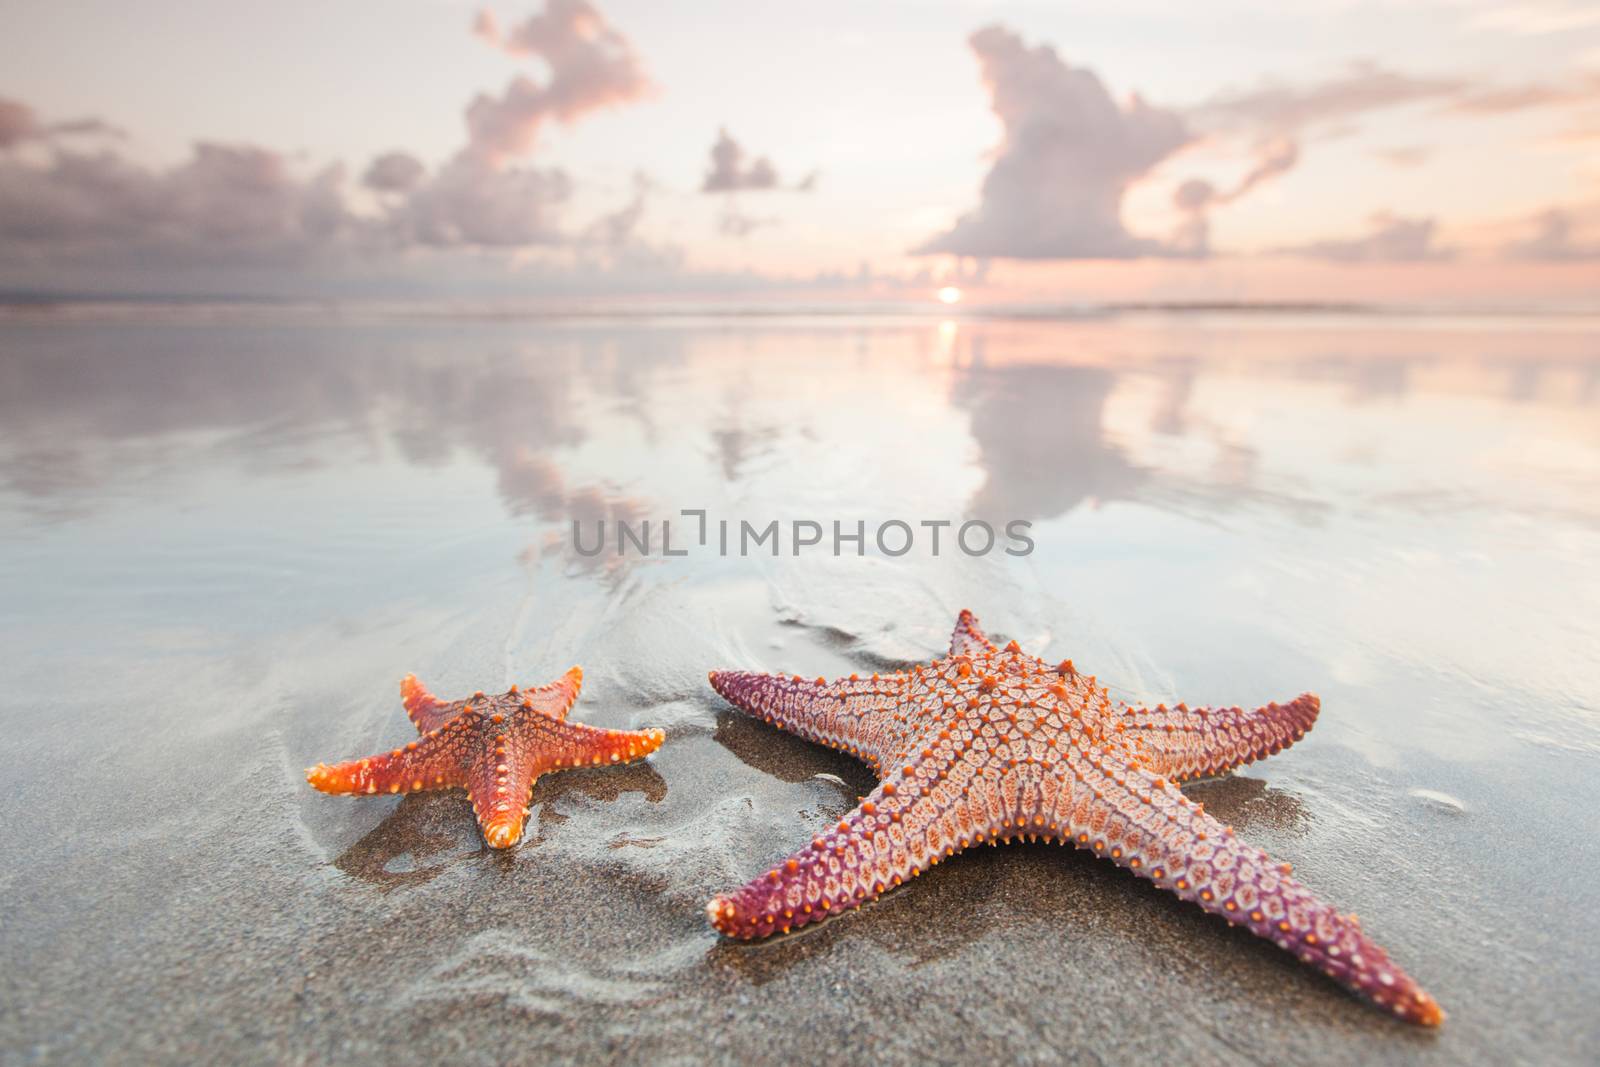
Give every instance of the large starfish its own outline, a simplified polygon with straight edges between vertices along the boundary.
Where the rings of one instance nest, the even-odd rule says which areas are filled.
[[[488,845],[506,849],[518,841],[528,814],[531,789],[539,775],[552,770],[627,762],[654,752],[664,740],[662,730],[629,731],[607,730],[565,720],[581,689],[582,669],[574,666],[558,682],[524,691],[513,685],[506,693],[488,696],[481,692],[463,700],[440,702],[412,675],[401,682],[402,702],[422,737],[390,752],[330,766],[320,763],[306,771],[307,781],[320,791],[333,794],[377,794],[465,787]]]
[[[1220,774],[1281,750],[1303,736],[1319,714],[1319,698],[1310,694],[1257,709],[1126,706],[1068,661],[1053,666],[1020,651],[1015,642],[996,650],[969,611],[960,613],[948,657],[901,672],[833,681],[746,672],[711,672],[711,685],[736,707],[809,740],[847,751],[871,764],[881,779],[877,788],[835,826],[756,879],[706,905],[711,923],[725,935],[748,940],[790,930],[861,905],[968,846],[1026,836],[1088,849],[1270,941],[1401,1019],[1433,1027],[1444,1019],[1439,1005],[1367,938],[1354,915],[1342,915],[1319,900],[1281,865],[1241,840],[1177,788],[1183,779]]]

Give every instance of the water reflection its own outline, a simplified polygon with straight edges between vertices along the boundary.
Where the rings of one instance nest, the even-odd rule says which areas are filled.
[[[951,392],[952,403],[971,412],[971,430],[986,479],[971,501],[969,514],[994,519],[1047,519],[1063,515],[1087,500],[1104,501],[1129,496],[1145,476],[1105,434],[1102,414],[1118,377],[1113,371],[1097,367],[1034,365],[994,367],[980,365],[957,376]]]
[[[410,465],[437,468],[464,450],[499,473],[502,495],[511,513],[556,514],[573,492],[548,456],[581,444],[590,436],[574,397],[586,378],[621,396],[659,360],[673,355],[635,335],[600,344],[555,332],[503,348],[504,338],[462,337],[418,327],[362,330],[246,327],[233,331],[202,326],[173,330],[81,326],[22,330],[9,338],[0,368],[0,442],[6,450],[5,487],[23,497],[44,498],[93,490],[130,477],[158,477],[188,465],[228,461],[247,477],[372,459],[391,449]]]
[[[1177,472],[1183,506],[1226,506],[1258,491],[1263,440],[1218,436],[1230,413],[1197,389],[1246,380],[1258,396],[1278,378],[1340,383],[1346,405],[1405,400],[1417,390],[1494,394],[1517,404],[1589,405],[1600,388],[1600,360],[1585,358],[1587,340],[1561,339],[1562,355],[1533,355],[1500,341],[1476,359],[1442,359],[1437,352],[1460,338],[1419,333],[1351,339],[1347,351],[1331,351],[1327,337],[1277,336],[1269,358],[1256,334],[1237,334],[1240,350],[1221,363],[1209,355],[1228,338],[1168,346],[1160,332],[1111,338],[1080,326],[885,327],[799,334],[752,327],[738,345],[683,329],[419,323],[149,324],[114,327],[92,322],[70,325],[8,324],[0,367],[0,489],[38,513],[82,512],[96,494],[203,464],[228,464],[239,477],[258,478],[394,456],[418,468],[442,468],[463,454],[492,470],[508,514],[549,520],[639,517],[690,483],[738,483],[781,450],[786,429],[808,428],[820,397],[796,391],[818,374],[896,373],[910,398],[936,387],[937,379],[893,369],[907,351],[926,351],[928,329],[955,352],[944,403],[966,415],[981,483],[967,504],[970,514],[1050,520],[1088,503],[1167,496]],[[1111,407],[1141,382],[1153,386],[1142,424],[1147,433],[1216,444],[1211,471],[1164,471],[1156,452],[1110,428]],[[650,453],[683,441],[715,464],[646,495],[629,486],[658,481]],[[876,411],[888,425],[905,417],[907,439],[915,439],[914,406],[887,396]],[[787,358],[798,344],[812,359]]]
[[[711,431],[723,478],[729,483],[739,480],[750,460],[770,452],[779,438],[779,431],[773,427],[745,428],[734,416]]]
[[[1415,369],[1431,362],[1430,358],[1405,355],[1384,351],[1370,354],[1326,353],[1304,362],[1302,375],[1310,380],[1343,383],[1348,402],[1353,405],[1404,399],[1411,388]]]

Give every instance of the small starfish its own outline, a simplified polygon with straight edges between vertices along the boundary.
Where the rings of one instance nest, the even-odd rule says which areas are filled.
[[[1403,1020],[1434,1027],[1444,1019],[1439,1005],[1367,938],[1354,915],[1339,915],[1259,850],[1243,842],[1176,787],[1182,779],[1220,774],[1286,748],[1311,728],[1321,705],[1314,694],[1257,709],[1126,706],[1068,660],[1053,666],[1020,651],[1015,641],[997,651],[970,612],[961,612],[947,657],[903,672],[830,682],[748,672],[711,672],[710,683],[731,704],[801,737],[848,752],[872,765],[882,781],[859,806],[801,850],[734,892],[714,898],[706,907],[712,925],[727,936],[751,940],[796,928],[863,904],[968,846],[1027,836],[1090,850],[1272,942]]]
[[[321,763],[305,772],[310,785],[331,794],[374,794],[465,787],[486,840],[492,848],[507,848],[518,842],[527,816],[532,787],[539,776],[551,770],[627,762],[655,752],[665,738],[662,730],[630,731],[607,730],[565,720],[581,689],[582,669],[574,666],[557,683],[521,691],[514,685],[504,694],[487,696],[481,691],[464,700],[442,702],[429,693],[413,675],[401,681],[402,700],[421,738],[391,752],[329,766]]]

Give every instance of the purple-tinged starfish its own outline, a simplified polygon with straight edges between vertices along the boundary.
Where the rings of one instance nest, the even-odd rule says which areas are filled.
[[[711,685],[733,705],[793,733],[855,755],[873,766],[882,781],[860,805],[803,849],[736,891],[715,898],[706,905],[710,923],[727,936],[751,939],[786,931],[861,905],[968,846],[1026,836],[1088,849],[1276,944],[1392,1014],[1412,1023],[1436,1027],[1444,1017],[1439,1005],[1366,936],[1354,915],[1340,915],[1291,876],[1289,865],[1275,863],[1185,797],[1175,783],[1182,779],[1219,774],[1279,751],[1303,736],[1317,718],[1320,700],[1312,694],[1247,712],[1237,708],[1129,707],[1067,661],[1053,666],[1020,651],[1015,641],[998,651],[964,610],[955,628],[949,657],[894,674],[827,681],[747,672],[712,672]]]
[[[330,766],[320,764],[307,770],[307,781],[320,791],[335,794],[397,793],[464,786],[488,845],[505,849],[517,843],[528,815],[531,789],[539,775],[552,770],[623,763],[648,755],[661,745],[664,735],[658,728],[638,732],[601,729],[565,720],[581,689],[582,669],[574,666],[556,683],[522,691],[513,685],[506,693],[487,696],[481,691],[464,700],[440,702],[411,675],[401,681],[402,702],[422,737],[392,752]]]

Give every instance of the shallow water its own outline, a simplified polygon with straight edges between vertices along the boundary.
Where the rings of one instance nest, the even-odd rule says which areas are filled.
[[[0,322],[0,644],[5,649],[0,850],[0,1058],[10,1063],[195,1058],[255,1062],[789,1059],[838,1056],[1058,1061],[1593,1062],[1600,902],[1592,786],[1600,752],[1600,322],[1580,319],[1148,315],[1023,322],[874,317],[560,319],[278,309],[104,309],[13,314]],[[964,605],[998,635],[1094,671],[1126,699],[1253,704],[1314,689],[1324,701],[1317,729],[1289,752],[1188,791],[1365,925],[1451,1012],[1437,1036],[1395,1024],[1275,949],[1084,854],[1025,845],[964,855],[867,909],[755,947],[718,941],[701,907],[836,820],[872,782],[862,765],[737,716],[704,685],[711,666],[841,674],[935,655]],[[575,719],[611,727],[665,726],[669,741],[648,763],[541,779],[524,843],[505,855],[487,851],[461,795],[333,799],[304,785],[304,765],[386,749],[408,738],[396,682],[414,671],[442,696],[550,679],[575,662],[587,673]],[[914,549],[891,557],[869,544],[880,522],[1027,520],[1031,555]],[[685,557],[581,556],[570,547],[572,520],[670,520]],[[789,549],[795,520],[868,524],[867,555]],[[718,554],[715,522],[783,523],[783,554]],[[712,543],[692,545],[683,509],[706,509]]]

